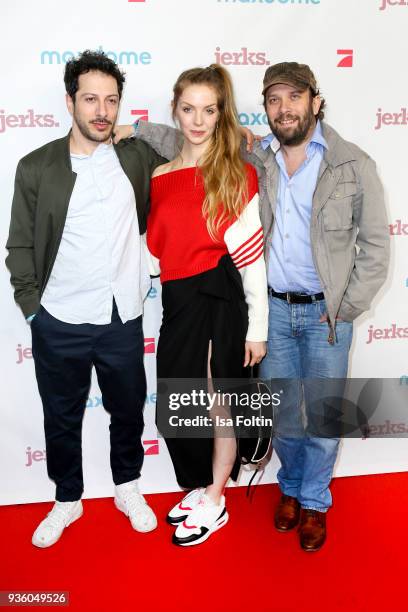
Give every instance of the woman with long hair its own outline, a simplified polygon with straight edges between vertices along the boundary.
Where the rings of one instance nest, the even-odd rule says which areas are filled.
[[[247,376],[249,368],[260,362],[266,351],[268,305],[266,273],[263,255],[263,234],[259,216],[257,175],[254,168],[242,160],[240,153],[241,136],[230,76],[224,68],[215,64],[205,68],[193,68],[182,73],[175,84],[172,105],[173,117],[184,138],[181,150],[173,160],[155,169],[151,182],[151,207],[147,228],[147,246],[154,264],[159,266],[162,285],[163,317],[157,351],[157,379],[208,379],[208,387],[212,390],[212,379],[239,378]],[[237,479],[240,464],[237,454],[237,442],[231,431],[224,435],[215,428],[215,434],[206,438],[165,437],[179,485],[191,491],[168,513],[167,521],[177,527],[173,537],[174,544],[185,546],[201,543],[228,521],[224,492],[227,479]],[[160,430],[160,411],[169,408],[161,406],[158,392],[157,421]]]

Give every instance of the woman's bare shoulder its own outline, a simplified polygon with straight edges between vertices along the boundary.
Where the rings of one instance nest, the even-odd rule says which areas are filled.
[[[172,171],[176,169],[176,164],[175,166],[174,160],[171,161],[156,167],[154,171],[153,172],[152,177],[161,176],[159,175],[165,174]]]

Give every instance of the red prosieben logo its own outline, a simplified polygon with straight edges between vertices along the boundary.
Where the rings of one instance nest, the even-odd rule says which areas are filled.
[[[144,454],[147,455],[158,455],[159,453],[159,441],[158,439],[155,439],[151,440],[143,440],[143,445],[145,448]]]
[[[135,110],[131,110],[131,115],[134,117],[135,121],[138,120],[148,121],[148,109],[133,109]]]
[[[35,113],[34,109],[28,109],[26,114],[6,114],[4,110],[0,110],[0,133],[4,133],[7,128],[46,128],[59,127],[59,122],[55,121],[54,114],[39,114]]]
[[[351,49],[338,49],[337,51],[337,55],[342,56],[342,59],[338,62],[337,67],[342,67],[344,68],[353,66],[353,50]]]
[[[144,353],[147,354],[155,353],[155,339],[154,337],[150,338],[146,338],[148,337],[144,338]]]

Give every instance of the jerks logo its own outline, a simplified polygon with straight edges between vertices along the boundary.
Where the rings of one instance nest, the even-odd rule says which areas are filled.
[[[21,344],[18,344],[16,349],[18,357],[17,362],[16,360],[17,365],[22,363],[24,359],[31,359],[33,358],[32,354],[32,350],[31,347],[29,347],[23,348]]]
[[[374,129],[377,130],[381,129],[382,126],[398,125],[399,126],[404,125],[408,125],[408,112],[407,108],[402,107],[400,113],[384,113],[381,108],[378,109],[377,114],[377,118],[376,125]]]
[[[401,219],[398,219],[394,224],[390,224],[389,227],[391,237],[392,236],[408,236],[408,223],[402,223]]]
[[[216,62],[222,65],[269,65],[271,61],[267,60],[265,52],[254,52],[250,51],[245,47],[241,48],[240,52],[222,52],[220,47],[216,47],[215,56]]]
[[[131,114],[134,118],[135,121],[138,120],[148,121],[148,109],[134,109],[136,110],[131,110]]]
[[[380,5],[379,10],[381,11],[385,10],[388,6],[408,6],[408,1],[406,0],[380,0]]]
[[[26,114],[21,114],[17,115],[13,114],[6,114],[4,110],[0,110],[0,133],[4,133],[7,128],[44,128],[59,127],[60,124],[55,119],[53,114],[35,114],[34,109],[28,109]]]
[[[34,463],[42,461],[46,461],[46,450],[32,450],[30,446],[28,446],[25,451],[26,459],[25,467],[31,467]],[[152,440],[144,440],[142,441],[144,448],[145,446],[144,453],[146,455],[159,455],[159,439],[154,439]]]
[[[46,451],[44,450],[32,450],[30,446],[28,446],[26,450],[26,460],[25,467],[31,467],[35,461],[36,462],[45,461],[46,459]]]
[[[33,358],[32,351],[31,347],[24,347],[19,343],[16,349],[17,355],[17,359],[16,364],[20,365],[24,360]],[[155,354],[155,338],[154,337],[150,338],[144,338],[144,353],[147,354],[151,353]]]
[[[387,419],[384,424],[378,425],[370,425],[368,428],[368,437],[391,436],[396,436],[400,434],[408,433],[408,425],[405,423],[393,423]]]
[[[31,347],[24,347],[19,343],[16,349],[17,355],[17,359],[16,364],[20,365],[26,359],[33,359]],[[147,354],[151,353],[155,354],[155,337],[149,338],[144,338],[144,353]]]
[[[390,328],[380,329],[375,329],[373,325],[370,325],[368,329],[368,339],[365,343],[370,344],[375,340],[385,340],[404,339],[408,339],[408,327],[403,328],[401,327],[397,327],[397,324],[393,323]]]
[[[337,67],[348,68],[353,66],[353,50],[351,49],[338,49],[337,51],[337,55],[341,56],[345,56],[338,62]]]
[[[144,338],[144,353],[146,354],[150,354],[155,353],[155,338],[153,337],[151,338]]]

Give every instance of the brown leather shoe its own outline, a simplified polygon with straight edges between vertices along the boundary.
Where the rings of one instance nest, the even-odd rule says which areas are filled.
[[[301,548],[308,552],[314,552],[319,550],[324,544],[326,537],[326,513],[315,510],[303,509],[301,511],[299,531]]]
[[[276,509],[274,520],[275,528],[281,532],[286,532],[297,526],[299,522],[300,512],[300,505],[298,501],[295,497],[284,495],[282,495],[279,503]]]

